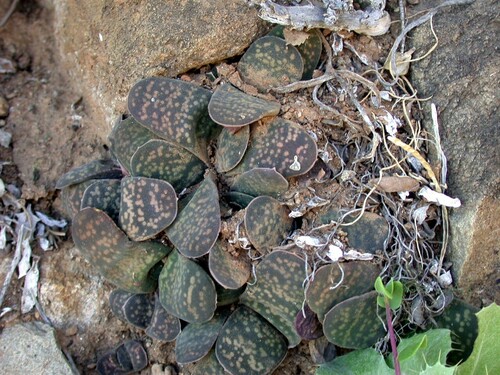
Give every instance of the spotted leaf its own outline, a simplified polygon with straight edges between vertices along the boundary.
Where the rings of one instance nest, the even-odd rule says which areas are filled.
[[[265,195],[275,197],[284,192],[288,189],[288,182],[284,177],[273,168],[254,168],[254,169],[247,171],[236,177],[231,186],[231,190],[247,194],[255,197]]]
[[[159,290],[160,302],[167,312],[181,319],[191,323],[208,321],[213,317],[216,306],[216,293],[215,286],[212,280],[204,270],[199,265],[185,257],[175,250],[168,258],[166,263],[163,268],[159,278]]]
[[[179,319],[173,315],[168,313],[162,306],[158,296],[155,298],[154,311],[150,323],[145,332],[150,337],[157,340],[165,342],[169,342],[175,340],[181,331],[181,324]]]
[[[289,45],[282,39],[272,36],[265,36],[255,41],[248,49],[242,57],[238,65],[238,70],[244,81],[258,88],[259,90],[264,91],[274,87],[278,87],[300,80],[303,74],[304,66],[302,58],[298,50],[293,46]]]
[[[246,289],[246,284],[237,289],[228,289],[216,284],[217,298],[217,307],[226,306],[232,304],[238,301],[240,297]]]
[[[456,364],[460,362],[464,362],[471,354],[478,334],[478,320],[476,315],[478,309],[462,300],[454,298],[452,302],[447,306],[442,314],[436,318],[437,326],[441,328],[448,328],[452,333],[453,350],[449,354],[447,358],[452,364]]]
[[[113,291],[110,295],[109,299],[112,312],[119,318],[140,329],[145,329],[150,324],[154,309],[154,297],[150,294],[138,294],[130,293],[119,289]]]
[[[250,241],[255,248],[260,252],[264,254],[270,251],[272,247],[277,246],[281,243],[291,229],[293,220],[289,216],[289,209],[274,198],[266,196],[261,196],[254,199],[246,208],[244,221],[247,234]]]
[[[217,359],[214,348],[207,355],[198,362],[196,364],[193,370],[193,375],[222,375],[226,372]]]
[[[121,188],[120,180],[116,179],[101,179],[103,180],[98,180],[91,184],[85,191],[81,200],[81,209],[88,207],[93,207],[102,210],[116,222],[118,222],[120,208]]]
[[[161,140],[151,140],[137,149],[131,159],[131,172],[133,176],[140,176],[161,179],[169,182],[174,188],[178,192],[201,181],[205,170],[206,166],[200,159],[188,151],[172,143]]]
[[[301,55],[303,59],[304,65],[304,69],[302,77],[302,80],[307,80],[312,79],[313,73],[319,62],[321,56],[322,48],[322,43],[321,39],[317,33],[313,30],[308,32],[308,36],[304,43],[295,46]],[[284,39],[284,26],[278,25],[271,30],[268,35],[275,36]]]
[[[234,192],[229,192],[226,194],[227,200],[230,204],[239,208],[239,209],[243,209],[249,205],[254,198],[254,196],[238,192],[232,191]]]
[[[209,117],[207,108],[211,96],[211,92],[193,84],[179,80],[159,77],[150,77],[137,82],[132,88],[128,97],[128,108],[133,117],[140,123],[162,138],[178,144],[197,155],[200,159],[207,161],[207,143],[214,134],[216,127]]]
[[[362,295],[350,298],[334,306],[325,316],[323,323],[323,327],[324,333],[328,340],[338,346],[351,349],[361,349],[369,347],[373,345],[381,338],[385,336],[385,330],[381,320],[382,318],[385,322],[385,312],[382,308],[377,311],[377,291],[372,291]]]
[[[81,207],[82,199],[86,189],[91,185],[98,180],[92,180],[88,180],[81,183],[70,185],[62,188],[61,193],[61,198],[65,214],[71,219],[80,211]]]
[[[121,190],[122,192],[120,210],[120,217],[119,221],[122,228],[133,241],[142,241],[152,238],[170,225],[176,217],[177,211],[177,197],[173,188],[168,182],[156,179],[140,177],[126,177],[121,180]]]
[[[255,375],[258,374],[270,374],[282,361],[286,355],[287,351],[286,339],[273,327],[252,310],[243,306],[235,310],[232,315],[228,318],[221,331],[216,343],[216,355],[219,362],[228,373],[235,374]]]
[[[221,224],[218,192],[215,183],[208,176],[199,187],[194,195],[191,199],[178,215],[174,222],[167,230],[168,237],[178,250],[185,256],[193,258],[199,257],[208,253],[213,246],[218,236]]]
[[[247,282],[250,277],[251,269],[251,265],[246,256],[236,256],[230,253],[229,250],[224,248],[221,243],[216,243],[210,252],[209,257],[209,269],[212,276],[220,285],[227,289],[237,289],[243,286]]]
[[[302,286],[306,277],[306,265],[303,259],[289,252],[276,250],[269,254],[256,268],[256,283],[248,286],[246,291],[241,297],[241,302],[251,308],[265,318],[287,338],[289,347],[295,347],[302,340],[295,329],[295,320],[298,312],[301,310],[304,297],[303,287]]]
[[[322,319],[327,312],[335,305],[349,298],[363,294],[373,289],[374,283],[381,270],[377,265],[363,261],[354,261],[350,262],[329,264],[321,267],[315,272],[306,292],[306,301],[310,308]]]
[[[244,155],[247,148],[250,135],[250,126],[246,126],[234,133],[227,129],[222,130],[218,138],[218,145],[216,153],[216,161],[215,165],[218,172],[226,172],[234,168],[240,162]]]
[[[97,371],[102,375],[106,375],[127,374],[137,372],[145,368],[148,364],[148,359],[147,354],[142,344],[136,340],[129,340],[119,346],[98,359],[97,364]]]
[[[191,323],[184,328],[176,341],[175,351],[176,361],[181,364],[185,364],[195,362],[202,358],[208,353],[215,343],[220,331],[230,312],[224,310],[215,314],[213,318],[207,322],[201,323]]]
[[[100,179],[105,178],[109,179],[120,178],[122,177],[122,170],[111,160],[95,160],[93,161],[73,169],[62,176],[56,183],[56,189],[61,189],[65,187],[93,179]]]
[[[132,242],[127,237],[116,225],[111,218],[102,211],[94,208],[84,208],[73,219],[72,234],[75,244],[87,261],[106,279],[120,288],[133,293],[148,293],[154,290],[157,280],[151,272],[155,265],[171,250],[161,244],[152,242]]]
[[[253,124],[251,128],[250,140],[250,144],[242,160],[235,169],[231,170],[230,174],[236,174],[245,172],[255,168],[275,168],[277,172],[287,178],[303,174],[309,171],[317,160],[317,146],[313,139],[301,127],[294,123],[283,119],[278,118],[269,124]]]
[[[212,96],[208,107],[209,115],[214,122],[225,127],[234,128],[239,128],[257,121],[264,117],[278,115],[280,108],[280,104],[276,102],[272,102],[246,94],[228,83],[218,87]]]
[[[118,120],[115,124],[108,138],[110,145],[110,150],[119,162],[122,167],[130,173],[131,169],[130,161],[132,156],[139,147],[151,140],[159,138],[156,135],[145,127],[141,125],[132,117]]]

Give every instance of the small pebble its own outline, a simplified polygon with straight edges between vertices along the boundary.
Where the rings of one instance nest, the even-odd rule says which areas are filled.
[[[7,148],[9,147],[12,139],[12,135],[8,132],[3,130],[4,129],[0,129],[0,146]]]
[[[0,95],[0,118],[4,118],[8,116],[9,114],[9,104],[7,100],[4,96]]]

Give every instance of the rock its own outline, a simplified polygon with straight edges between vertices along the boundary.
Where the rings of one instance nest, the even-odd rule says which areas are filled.
[[[175,76],[181,73],[240,54],[258,36],[264,24],[258,17],[256,9],[250,8],[244,0],[215,0],[210,2],[199,0],[159,0],[135,2],[91,0],[85,2],[60,0],[44,0],[44,4],[55,9],[55,31],[63,66],[69,73],[75,83],[79,85],[85,101],[97,112],[94,118],[107,125],[99,128],[100,136],[105,139],[117,115],[126,111],[126,97],[130,88],[138,79],[149,76]]]
[[[493,299],[498,303],[500,299],[498,282],[500,265],[498,239],[500,235],[500,155],[498,151],[498,141],[500,137],[498,102],[498,40],[499,34],[495,19],[496,0],[480,0],[471,5],[447,8],[440,11],[432,20],[439,39],[439,46],[430,56],[412,65],[412,81],[421,98],[432,97],[432,101],[424,102],[424,126],[432,135],[430,103],[435,103],[438,109],[442,146],[448,161],[448,195],[460,198],[463,207],[450,210],[451,237],[447,257],[452,261],[455,279],[468,300]],[[434,42],[429,25],[418,27],[410,39],[417,50],[414,58],[428,50]],[[434,6],[440,1],[425,1],[425,9]]]
[[[37,375],[41,373],[52,374],[72,374],[73,372],[61,351],[56,341],[55,334],[55,330],[48,325],[41,322],[31,322],[18,324],[4,329],[0,336],[0,373],[5,374],[12,374]]]
[[[4,118],[8,116],[9,114],[9,104],[5,97],[1,95],[0,96],[0,118]]]

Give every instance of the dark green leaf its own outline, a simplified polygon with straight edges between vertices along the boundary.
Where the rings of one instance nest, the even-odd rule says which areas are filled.
[[[118,222],[120,208],[121,188],[120,180],[116,179],[111,180],[107,179],[101,179],[103,180],[98,180],[91,184],[85,191],[81,200],[81,209],[88,207],[98,208],[106,213],[116,222]]]
[[[136,294],[117,289],[113,291],[110,295],[109,299],[112,312],[120,319],[141,329],[145,329],[150,324],[154,309],[154,299],[152,295],[148,294]]]
[[[228,249],[219,242],[217,242],[210,252],[209,257],[209,269],[212,276],[222,287],[229,289],[238,289],[246,283],[250,277],[251,271],[251,265],[246,254],[238,256],[231,254]]]
[[[122,177],[122,170],[111,160],[94,160],[94,161],[73,169],[62,176],[56,183],[56,189],[61,189],[65,187],[93,179],[103,179],[101,178],[113,179]]]
[[[227,200],[231,205],[232,205],[240,209],[243,209],[249,205],[250,203],[254,198],[254,196],[238,192],[230,192],[226,194]]]
[[[276,197],[288,189],[288,182],[284,177],[273,168],[255,168],[243,173],[236,178],[235,179],[231,186],[231,190],[250,195],[255,197],[265,195]]]
[[[213,317],[216,306],[216,293],[215,286],[212,280],[204,270],[199,265],[175,251],[168,258],[159,277],[159,290],[160,302],[167,312],[181,319],[191,323],[199,323],[208,321]]]
[[[226,371],[232,374],[256,375],[257,374],[270,374],[279,365],[286,355],[287,351],[287,346],[284,337],[274,328],[256,313],[245,307],[239,307],[227,320],[216,342],[216,354],[217,358]]]
[[[156,296],[155,301],[154,307],[154,311],[152,316],[151,321],[145,332],[148,336],[152,338],[160,341],[167,342],[175,340],[181,331],[181,325],[180,320],[176,317],[168,313],[162,306],[158,296]]]
[[[97,370],[100,375],[109,375],[128,374],[137,372],[145,368],[148,364],[148,359],[147,354],[143,346],[139,341],[134,340],[130,340],[125,342],[113,350],[100,357],[97,362]]]
[[[152,242],[142,242],[138,243],[130,241],[125,234],[116,225],[111,218],[102,211],[94,208],[85,208],[78,213],[73,220],[72,235],[76,246],[91,265],[106,279],[120,288],[133,293],[147,293],[153,291],[156,286],[156,280],[150,273],[153,267],[171,250],[161,244]]]
[[[234,168],[240,162],[244,155],[247,148],[250,135],[250,126],[245,126],[234,133],[227,129],[223,129],[220,134],[218,140],[218,145],[216,153],[216,160],[215,165],[218,172],[226,172]]]
[[[198,362],[196,364],[193,370],[193,375],[224,375],[226,374],[224,369],[218,361],[215,354],[215,350],[211,350],[207,355]]]
[[[67,216],[71,219],[80,211],[81,207],[82,200],[85,190],[92,184],[98,180],[89,180],[81,183],[68,186],[62,189],[61,193],[61,197],[64,211]]]

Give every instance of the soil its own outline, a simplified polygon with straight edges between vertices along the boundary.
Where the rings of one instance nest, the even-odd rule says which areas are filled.
[[[0,33],[0,57],[12,61],[16,66],[16,73],[0,75],[0,95],[6,98],[9,105],[9,116],[0,120],[0,128],[12,134],[12,144],[8,148],[0,147],[0,161],[4,164],[1,177],[5,184],[12,184],[20,188],[24,199],[38,209],[56,218],[63,216],[62,204],[54,184],[60,176],[72,168],[91,160],[108,156],[106,141],[100,138],[88,125],[94,121],[86,107],[86,101],[73,87],[72,83],[58,63],[58,53],[53,35],[51,13],[34,2],[22,2]],[[88,374],[95,373],[95,364],[98,357],[127,338],[138,338],[145,341],[151,364],[173,365],[176,369],[172,343],[163,344],[147,338],[141,330],[135,329],[113,317],[107,303],[112,286],[96,275],[74,248],[69,233],[56,250],[48,252],[35,248],[33,252],[41,258],[40,304],[58,331],[58,337],[62,348],[73,360],[81,373]],[[282,106],[283,117],[301,124],[316,136],[318,148],[328,151],[327,139],[344,140],[350,135],[343,129],[324,121],[325,117],[311,99],[311,95],[288,94],[276,95]],[[284,202],[298,206],[316,195],[329,199],[335,198],[340,207],[354,199],[335,182],[319,183],[324,177],[338,174],[341,162],[334,159],[314,167],[307,175],[294,180]],[[303,343],[291,351],[276,373],[281,374],[313,374],[315,366],[311,360],[307,343]],[[15,309],[0,319],[0,329],[23,321],[38,320],[42,318],[37,311],[22,316],[19,311],[22,282],[14,278],[4,304]],[[376,40],[364,37],[354,37],[353,41],[360,51],[374,61],[378,61],[390,45],[391,39],[389,35]],[[218,66],[221,76],[247,92],[257,94],[255,89],[244,84],[240,80],[234,64],[227,62]],[[203,70],[184,75],[182,79],[210,85]],[[10,266],[10,254],[0,254],[0,267],[1,275]],[[341,66],[352,64],[347,53],[344,62],[341,57],[336,63]],[[9,1],[0,3],[0,14],[4,13]],[[304,220],[310,224],[315,217],[307,214]],[[227,233],[234,233],[234,228],[226,227]],[[151,374],[150,368],[140,374]],[[233,221],[226,226],[235,225]]]

